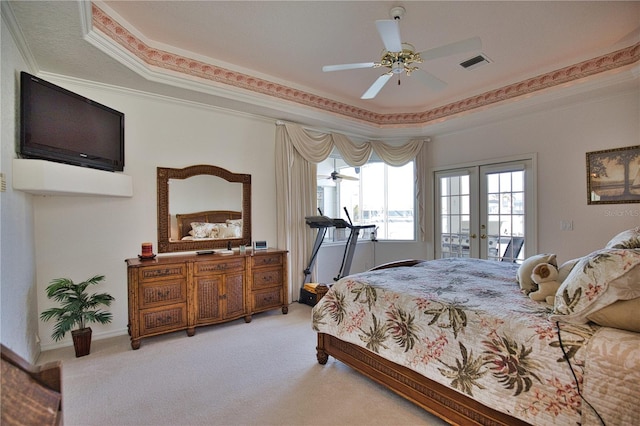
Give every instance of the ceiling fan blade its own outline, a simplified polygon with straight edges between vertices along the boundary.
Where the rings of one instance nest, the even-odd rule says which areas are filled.
[[[368,62],[366,63],[357,63],[347,64],[331,65],[323,66],[322,71],[326,72],[355,69],[366,68],[373,68],[375,64],[374,62]]]
[[[402,52],[402,44],[398,20],[378,20],[375,21],[377,28],[386,50],[390,52]]]
[[[419,53],[420,57],[424,60],[430,60],[462,53],[482,49],[482,40],[478,37],[474,37],[469,39],[463,40],[427,50]]]
[[[411,73],[411,76],[414,77],[422,83],[432,90],[437,91],[444,89],[448,85],[436,77],[432,74],[422,69],[417,69]]]
[[[337,176],[341,179],[345,180],[358,181],[359,181],[359,179],[355,177],[343,175],[341,175]]]
[[[361,99],[373,99],[384,86],[387,82],[392,76],[392,73],[385,73],[378,78],[361,97]]]

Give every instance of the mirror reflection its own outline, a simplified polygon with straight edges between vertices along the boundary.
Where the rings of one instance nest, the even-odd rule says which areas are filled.
[[[184,180],[174,179],[169,179],[169,212],[171,220],[171,224],[169,236],[171,241],[178,241],[189,238],[188,229],[179,229],[178,218],[188,214],[221,211],[238,212],[239,216],[224,220],[240,219],[242,210],[242,183],[230,182],[218,177],[207,175],[197,175]],[[210,196],[201,196],[204,194],[210,194]],[[210,236],[215,239],[215,234]],[[237,237],[242,237],[240,233]],[[183,221],[183,225],[187,224]]]
[[[167,252],[205,250],[230,246],[251,245],[251,176],[246,174],[236,174],[215,166],[205,165],[198,165],[180,169],[158,168],[158,252]]]

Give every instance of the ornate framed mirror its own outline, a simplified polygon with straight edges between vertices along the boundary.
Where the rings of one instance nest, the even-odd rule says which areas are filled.
[[[216,166],[208,165],[195,165],[180,169],[157,167],[158,253],[207,250],[232,246],[251,245],[251,174],[237,174]]]

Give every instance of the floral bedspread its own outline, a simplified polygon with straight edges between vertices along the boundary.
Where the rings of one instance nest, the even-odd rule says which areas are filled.
[[[557,325],[547,319],[552,308],[522,294],[516,279],[517,264],[484,260],[451,258],[425,262],[413,267],[400,267],[356,274],[342,278],[313,309],[313,328],[368,349],[394,362],[408,367],[433,380],[457,390],[492,408],[537,425],[581,423],[582,405],[571,370],[564,358],[558,339]],[[561,339],[581,387],[583,380],[586,344],[598,326],[561,324]]]

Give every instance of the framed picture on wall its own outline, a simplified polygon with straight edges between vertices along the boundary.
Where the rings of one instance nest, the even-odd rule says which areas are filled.
[[[588,204],[608,204],[631,203],[640,203],[640,145],[592,152],[586,153]]]

